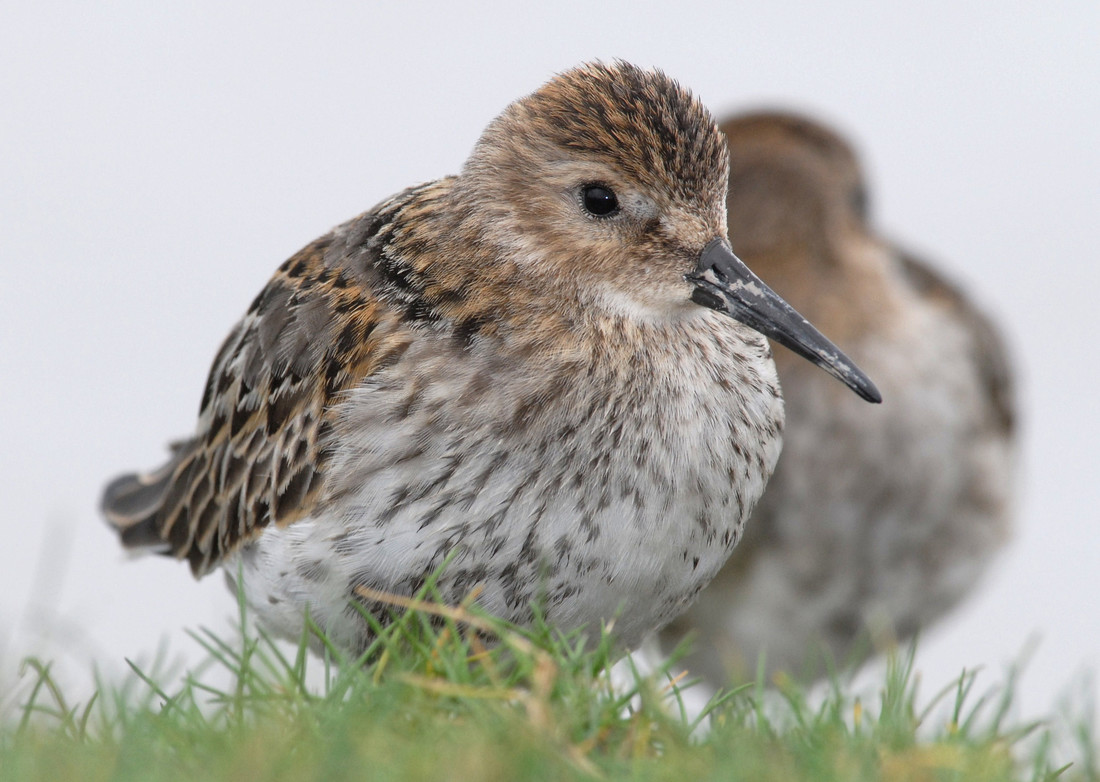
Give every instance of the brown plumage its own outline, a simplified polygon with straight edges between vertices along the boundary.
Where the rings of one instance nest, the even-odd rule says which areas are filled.
[[[709,114],[688,92],[662,74],[621,64],[576,68],[511,106],[487,128],[460,174],[405,191],[311,244],[282,266],[219,351],[208,381],[195,436],[176,446],[171,462],[150,476],[125,476],[107,487],[103,509],[127,545],[153,547],[189,561],[197,576],[221,564],[269,628],[296,637],[306,610],[344,649],[361,650],[370,633],[353,606],[359,586],[408,595],[453,551],[458,554],[438,584],[444,599],[459,601],[477,584],[488,610],[524,622],[537,599],[549,620],[568,630],[619,617],[615,629],[628,645],[684,608],[728,555],[777,455],[782,412],[766,341],[734,317],[786,341],[870,400],[878,393],[850,362],[740,264],[724,243],[726,158],[723,140]]]
[[[775,357],[788,411],[783,454],[763,497],[748,522],[744,541],[697,603],[662,634],[669,647],[691,631],[699,636],[696,652],[684,664],[719,684],[755,672],[758,656],[765,653],[768,669],[815,676],[823,673],[820,650],[842,664],[869,630],[883,638],[905,639],[946,612],[967,594],[1008,535],[1015,445],[1015,407],[1011,369],[997,330],[958,288],[925,263],[877,237],[867,221],[867,190],[855,154],[836,133],[810,120],[788,114],[758,113],[731,119],[722,126],[730,147],[729,232],[732,247],[799,310],[849,349],[853,358],[877,377],[887,402],[879,409],[854,406],[782,348]]]
[[[191,440],[175,445],[172,461],[148,477],[132,475],[119,477],[106,488],[102,508],[128,547],[164,547],[173,555],[188,560],[196,577],[206,574],[226,556],[270,524],[287,525],[313,512],[319,500],[331,451],[333,417],[340,394],[401,354],[405,342],[396,327],[400,316],[363,292],[365,269],[346,268],[342,262],[352,240],[367,250],[389,241],[392,215],[415,194],[411,190],[395,199],[365,226],[365,231],[349,235],[330,234],[308,245],[283,264],[218,350],[202,399],[197,433]]]

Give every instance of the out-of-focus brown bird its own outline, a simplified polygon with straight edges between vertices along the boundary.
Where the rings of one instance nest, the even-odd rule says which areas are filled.
[[[261,620],[278,633],[298,637],[306,610],[338,646],[356,654],[371,640],[361,588],[409,595],[452,554],[438,584],[442,600],[458,602],[479,586],[482,607],[511,621],[527,621],[536,602],[549,622],[567,631],[615,620],[617,638],[628,647],[681,611],[726,561],[779,453],[782,406],[766,334],[796,349],[871,401],[879,398],[874,386],[828,341],[744,267],[725,243],[726,151],[713,117],[691,94],[663,74],[620,63],[575,68],[512,104],[486,130],[459,175],[409,189],[312,243],[281,266],[219,351],[208,379],[196,432],[153,474],[123,476],[106,488],[103,509],[127,546],[152,548],[188,560],[197,576],[223,565]]]
[[[857,638],[906,639],[957,604],[973,587],[1009,534],[1015,441],[1015,411],[1011,372],[998,331],[959,289],[922,261],[878,237],[868,224],[866,185],[854,152],[836,133],[806,118],[780,113],[755,113],[732,119],[721,126],[727,137],[731,164],[728,200],[729,237],[734,251],[781,295],[840,344],[878,383],[887,402],[873,409],[852,402],[780,347],[775,355],[787,411],[783,453],[735,555],[691,608],[661,634],[666,649],[691,631],[697,634],[694,652],[683,664],[717,685],[754,673],[762,652],[768,668],[812,678],[823,673],[822,651],[839,664],[858,651]]]

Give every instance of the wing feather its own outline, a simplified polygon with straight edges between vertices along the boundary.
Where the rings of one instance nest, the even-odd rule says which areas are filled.
[[[385,258],[387,234],[393,234],[393,215],[418,191],[414,189],[399,195],[374,212],[359,217],[304,248],[280,268],[221,346],[207,380],[195,437],[174,447],[170,460],[152,473],[124,475],[109,484],[103,495],[102,510],[127,547],[148,548],[188,560],[195,575],[203,575],[270,524],[286,525],[317,511],[324,504],[325,472],[332,449],[330,411],[343,392],[391,361],[405,346],[397,313],[376,290],[385,282],[376,269],[392,262]]]

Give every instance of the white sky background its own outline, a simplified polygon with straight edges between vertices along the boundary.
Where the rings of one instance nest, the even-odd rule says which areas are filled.
[[[1006,329],[1021,376],[1025,438],[1016,539],[978,595],[926,637],[918,659],[928,694],[967,667],[986,665],[991,685],[1036,633],[1041,639],[1021,686],[1025,712],[1045,712],[1079,671],[1100,666],[1100,416],[1097,412],[1100,185],[1100,5],[1093,3],[1000,3],[998,15],[940,0],[904,12],[891,4],[769,2],[733,4],[565,2],[532,15],[520,2],[494,9],[408,3],[311,3],[298,10],[278,4],[6,3],[0,13],[0,469],[3,481],[0,547],[0,670],[11,671],[24,653],[46,652],[79,678],[97,661],[108,671],[121,670],[123,657],[149,657],[166,635],[175,651],[193,648],[180,629],[205,625],[222,628],[235,606],[218,575],[195,584],[184,566],[157,557],[128,562],[95,510],[102,482],[120,472],[159,464],[168,440],[191,431],[209,364],[219,343],[279,263],[315,236],[408,185],[457,171],[481,130],[506,104],[581,60],[619,57],[662,68],[691,88],[717,113],[762,105],[793,107],[830,121],[854,138],[871,176],[873,213],[882,231],[922,253],[968,287]]]

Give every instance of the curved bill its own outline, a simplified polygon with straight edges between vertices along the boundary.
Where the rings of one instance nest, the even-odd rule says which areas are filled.
[[[844,383],[863,399],[875,403],[881,402],[881,395],[873,382],[830,341],[754,274],[733,252],[725,240],[719,238],[710,242],[701,253],[696,270],[686,278],[696,286],[691,299],[698,304],[720,311],[771,338],[817,365]]]

